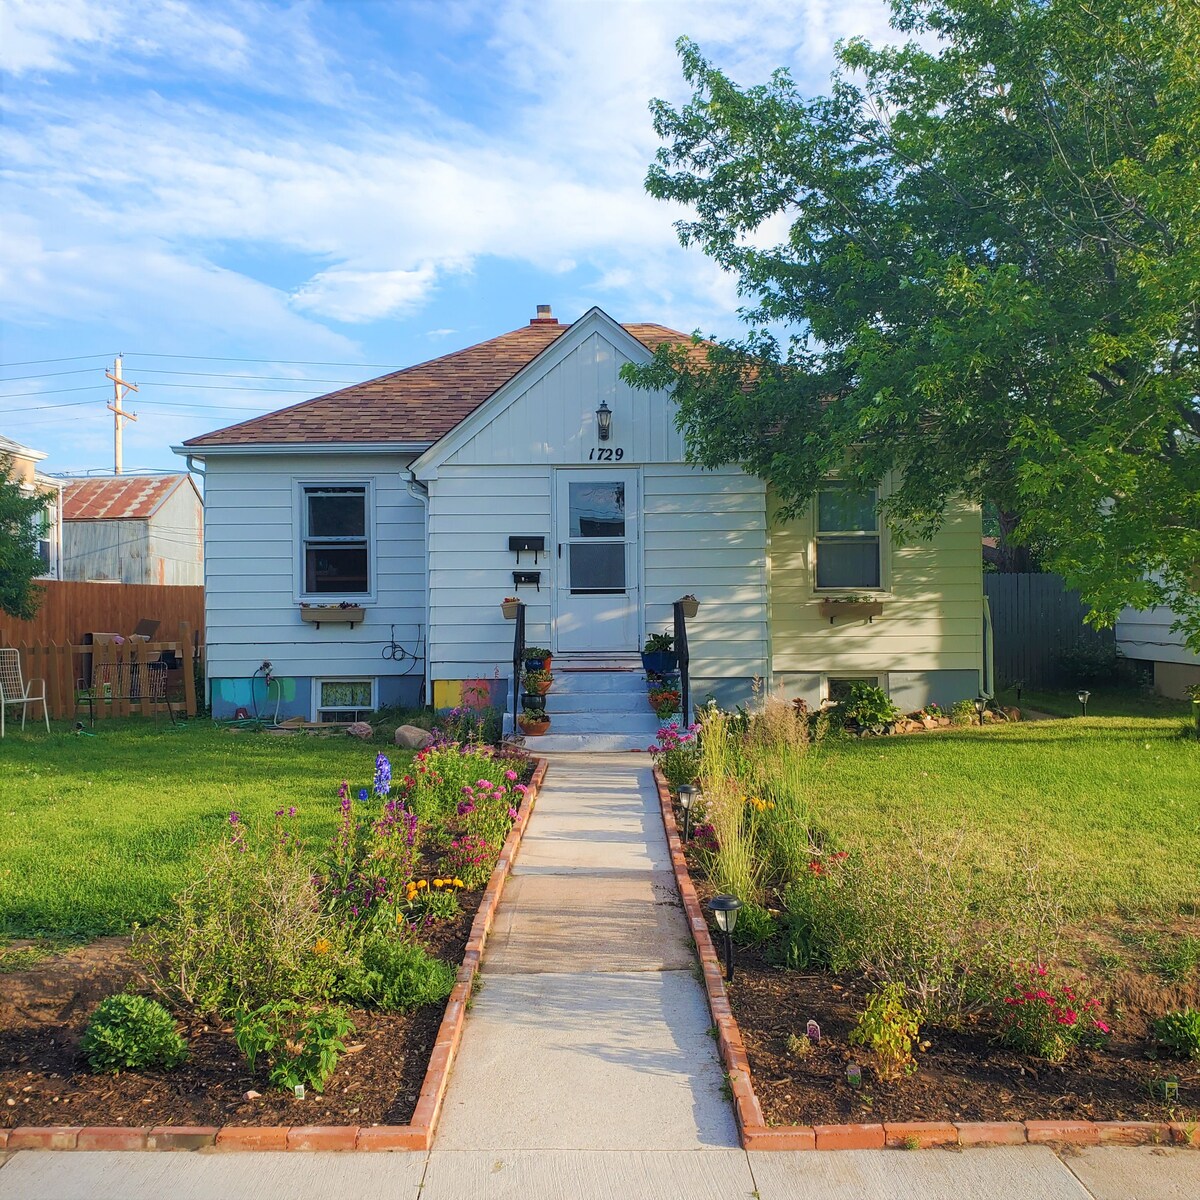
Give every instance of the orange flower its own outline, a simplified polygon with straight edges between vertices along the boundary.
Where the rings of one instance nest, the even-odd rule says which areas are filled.
[[[328,954],[332,947],[331,942],[326,938],[322,937],[317,939],[313,948],[313,953],[319,956],[323,956]]]

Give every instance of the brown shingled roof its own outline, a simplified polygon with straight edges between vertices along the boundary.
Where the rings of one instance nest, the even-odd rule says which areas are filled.
[[[153,515],[159,506],[188,476],[180,474],[157,476],[129,476],[86,478],[67,482],[63,495],[63,520],[89,520],[146,519]]]
[[[516,330],[456,352],[191,439],[183,444],[192,449],[221,446],[250,446],[258,444],[387,442],[432,444],[453,429],[571,326],[542,318]],[[622,326],[651,350],[665,342],[689,342],[689,336],[661,325],[643,323]]]

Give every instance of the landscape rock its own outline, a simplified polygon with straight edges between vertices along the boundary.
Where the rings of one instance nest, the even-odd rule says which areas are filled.
[[[407,749],[418,750],[425,749],[431,742],[432,736],[429,732],[418,727],[410,725],[402,725],[395,730],[394,741],[396,746]]]
[[[1002,710],[1006,715],[1010,721],[1021,721],[1021,710],[1016,707],[1003,707]]]

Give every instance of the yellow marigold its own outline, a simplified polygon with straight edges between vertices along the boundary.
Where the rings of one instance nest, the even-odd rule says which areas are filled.
[[[321,956],[328,954],[332,948],[331,943],[327,938],[322,937],[317,940],[313,947],[314,954]]]
[[[465,887],[465,885],[461,879],[454,878],[452,882],[454,887],[459,888]]]
[[[776,808],[776,803],[773,801],[767,801],[767,807],[772,810]]]
[[[427,888],[428,885],[426,880],[422,879],[423,880],[418,881],[417,886],[420,890],[421,889]]]
[[[445,882],[449,882],[441,879],[441,878],[437,878],[433,880],[433,888],[442,888]]]

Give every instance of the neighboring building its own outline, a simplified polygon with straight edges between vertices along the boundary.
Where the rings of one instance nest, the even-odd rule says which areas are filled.
[[[62,578],[70,580],[193,586],[203,585],[203,502],[188,474],[89,477],[64,481]]]
[[[62,481],[40,474],[36,465],[46,459],[47,453],[32,449],[0,434],[0,459],[7,459],[10,463],[9,476],[18,482],[22,490],[29,494],[41,494],[49,496],[50,500],[42,515],[39,527],[39,552],[45,568],[40,579],[60,579],[62,532]]]
[[[634,666],[646,634],[670,629],[673,601],[687,593],[699,597],[699,615],[689,623],[693,696],[731,704],[749,699],[755,679],[815,703],[860,678],[876,679],[904,709],[976,695],[983,680],[981,513],[966,504],[954,508],[932,542],[899,545],[881,525],[873,499],[852,497],[831,480],[803,520],[778,526],[765,484],[734,467],[709,472],[687,464],[670,396],[633,390],[618,375],[625,361],[647,362],[655,346],[687,337],[656,324],[619,325],[598,309],[565,326],[542,309],[528,326],[456,353],[194,439],[176,450],[204,463],[206,486],[206,650],[214,716],[269,700],[256,673],[267,659],[280,682],[267,711],[313,716],[419,700],[424,684],[437,707],[457,703],[467,682],[511,679],[514,626],[502,618],[500,600],[515,593],[527,602],[527,643],[551,647],[556,672],[590,666],[590,675],[570,677],[570,690],[621,691],[616,669]],[[634,745],[647,745],[643,727],[577,695],[552,728],[629,734]],[[872,619],[828,616],[822,601],[865,594],[884,606]],[[358,624],[315,623],[303,605],[360,604],[365,614]],[[540,540],[539,551],[510,549],[511,538]],[[611,414],[611,437],[601,439],[598,411]],[[655,723],[638,696],[636,721]]]
[[[1176,618],[1172,609],[1157,607],[1143,611],[1124,609],[1115,627],[1118,651],[1127,658],[1151,663],[1155,691],[1164,696],[1179,699],[1185,698],[1185,687],[1200,684],[1200,656],[1186,648],[1182,632],[1170,630]]]

